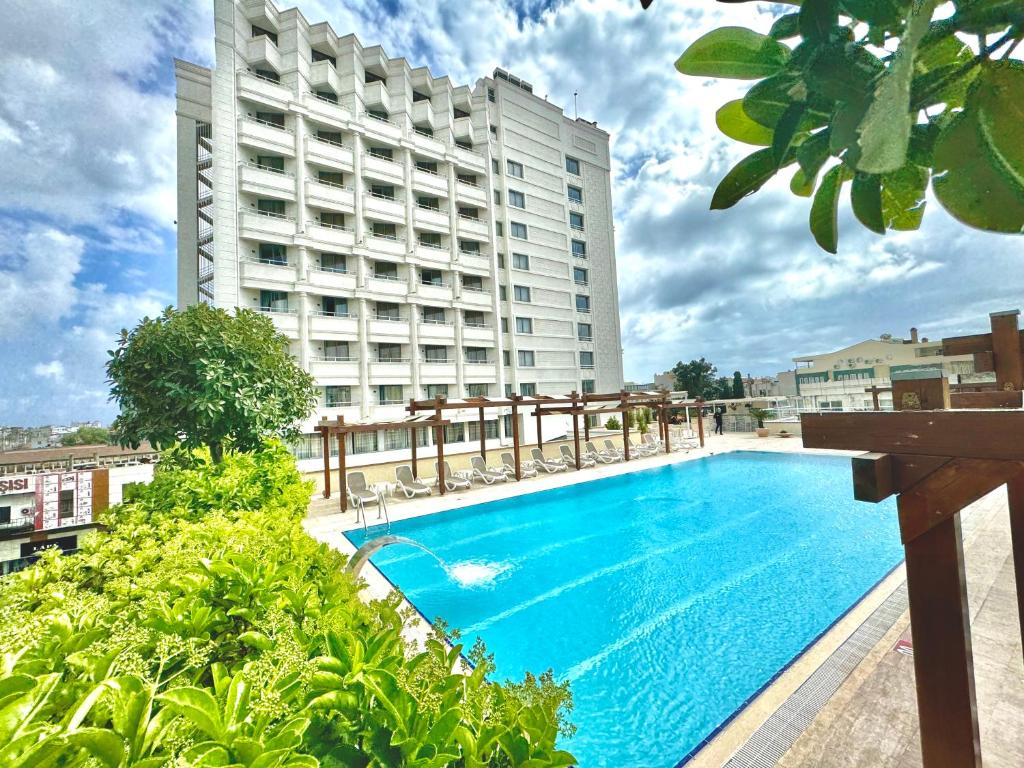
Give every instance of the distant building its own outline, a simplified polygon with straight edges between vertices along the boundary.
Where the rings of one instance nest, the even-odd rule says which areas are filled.
[[[624,389],[629,392],[646,392],[655,390],[656,388],[655,383],[645,383],[625,382]]]
[[[870,387],[891,388],[892,375],[900,372],[940,370],[955,384],[990,380],[992,374],[976,374],[972,355],[943,357],[941,342],[918,337],[917,329],[912,327],[909,340],[886,334],[877,339],[866,340],[832,352],[795,357],[795,370],[779,373],[780,394],[787,394],[800,410],[870,410],[874,406]],[[881,409],[892,409],[892,392],[880,392],[879,401]],[[787,392],[791,379],[794,392]]]
[[[654,375],[654,388],[658,390],[666,390],[671,391],[676,388],[675,379],[675,375],[670,371]]]

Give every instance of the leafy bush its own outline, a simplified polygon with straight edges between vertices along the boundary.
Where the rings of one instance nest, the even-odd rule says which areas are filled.
[[[622,427],[621,422],[615,417],[610,417],[605,423],[605,428],[609,430],[620,430]]]
[[[359,584],[344,572],[345,557],[308,537],[301,526],[311,490],[282,446],[273,445],[257,453],[229,455],[218,465],[204,455],[171,450],[160,465],[152,484],[137,489],[103,519],[110,530],[84,537],[78,556],[47,553],[36,566],[0,582],[0,765],[125,766],[243,766],[254,768],[361,766],[562,766],[574,763],[572,756],[555,748],[556,736],[572,732],[563,719],[571,704],[566,686],[555,685],[551,673],[501,685],[485,680],[495,666],[480,645],[468,653],[475,666],[470,675],[454,674],[461,646],[449,648],[437,632],[420,649],[401,637],[407,621],[396,597],[367,604],[358,599]]]

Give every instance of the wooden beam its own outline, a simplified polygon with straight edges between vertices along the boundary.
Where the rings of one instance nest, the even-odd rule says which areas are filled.
[[[479,407],[479,420],[480,442],[480,454],[482,459],[486,462],[486,451],[485,432],[484,407]]]
[[[852,458],[854,496],[857,500],[875,503],[879,502],[892,495],[904,492],[928,475],[950,461],[950,458],[876,453],[866,453]]]
[[[441,425],[436,426],[437,454],[437,477],[440,495],[444,495],[446,491],[445,482],[444,442],[444,427]]]
[[[623,409],[621,413],[622,418],[624,460],[628,462],[630,458],[628,417],[630,413],[626,410],[625,393],[623,390],[622,395],[622,403]]]
[[[572,415],[574,444],[574,451],[575,465],[577,470],[581,469],[580,437],[579,432],[578,414],[574,412]],[[571,394],[573,401],[573,408],[575,409],[577,404],[578,396],[575,390]]]
[[[522,480],[520,450],[520,441],[517,399],[521,396],[513,395],[511,407],[513,447],[514,468],[517,481]]]
[[[705,445],[705,439],[703,421],[703,399],[698,399],[697,404],[697,414],[698,428],[699,444],[702,449]]]
[[[340,509],[343,513],[347,511],[347,487],[346,464],[346,456],[345,435],[340,433],[337,437],[339,446],[339,479],[340,501]],[[344,419],[339,419],[340,423]]]
[[[1024,356],[1021,351],[1020,332],[1018,326],[1019,309],[1008,312],[991,313],[990,318],[992,329],[992,349],[998,390],[1020,391],[1024,386]]]
[[[1022,407],[1022,391],[998,391],[994,390],[979,392],[956,392],[950,393],[950,404],[952,408],[961,409],[975,408],[980,409],[1007,408],[1018,409]]]
[[[966,458],[1009,460],[1024,460],[1024,411],[961,410],[957,411],[917,411],[802,414],[801,420],[804,447]]]
[[[330,500],[331,494],[330,447],[330,430],[325,426],[317,428],[321,432],[322,440],[322,448],[324,463],[324,486],[323,497]]]
[[[1008,502],[1010,518],[1010,527],[1013,563],[1016,585],[1019,623],[1022,639],[1024,639],[1024,477],[1019,476],[1008,482]]]
[[[958,458],[950,461],[926,476],[902,494],[901,499],[916,497],[925,500],[927,504],[908,504],[905,512],[902,505],[899,512],[901,535],[905,544],[924,534],[945,520],[957,514],[960,510],[1011,480],[1024,475],[1024,461],[1002,461]]]
[[[968,606],[959,515],[955,514],[906,544],[906,568],[914,653],[914,662],[923,764],[929,768],[981,768],[980,740],[975,692]],[[930,516],[929,499],[914,495],[902,495],[898,501],[901,517],[906,513],[909,517]]]

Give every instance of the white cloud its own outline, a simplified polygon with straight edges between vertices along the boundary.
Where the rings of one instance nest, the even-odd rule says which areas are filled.
[[[41,378],[49,378],[55,380],[60,380],[64,375],[64,365],[58,360],[53,360],[47,363],[39,363],[34,366],[32,370],[35,375]]]

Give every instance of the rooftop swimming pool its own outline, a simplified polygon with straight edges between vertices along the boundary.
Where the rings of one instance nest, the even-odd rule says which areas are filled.
[[[499,679],[553,668],[558,679],[571,681],[577,734],[562,746],[574,752],[583,768],[671,768],[687,758],[903,559],[894,502],[865,504],[852,499],[848,457],[740,452],[697,459],[394,523],[391,532],[423,543],[456,568],[455,580],[427,552],[399,544],[377,553],[371,560],[427,618],[441,617],[462,631],[468,648],[479,635],[494,654]],[[384,531],[373,528],[347,534],[356,546]]]

